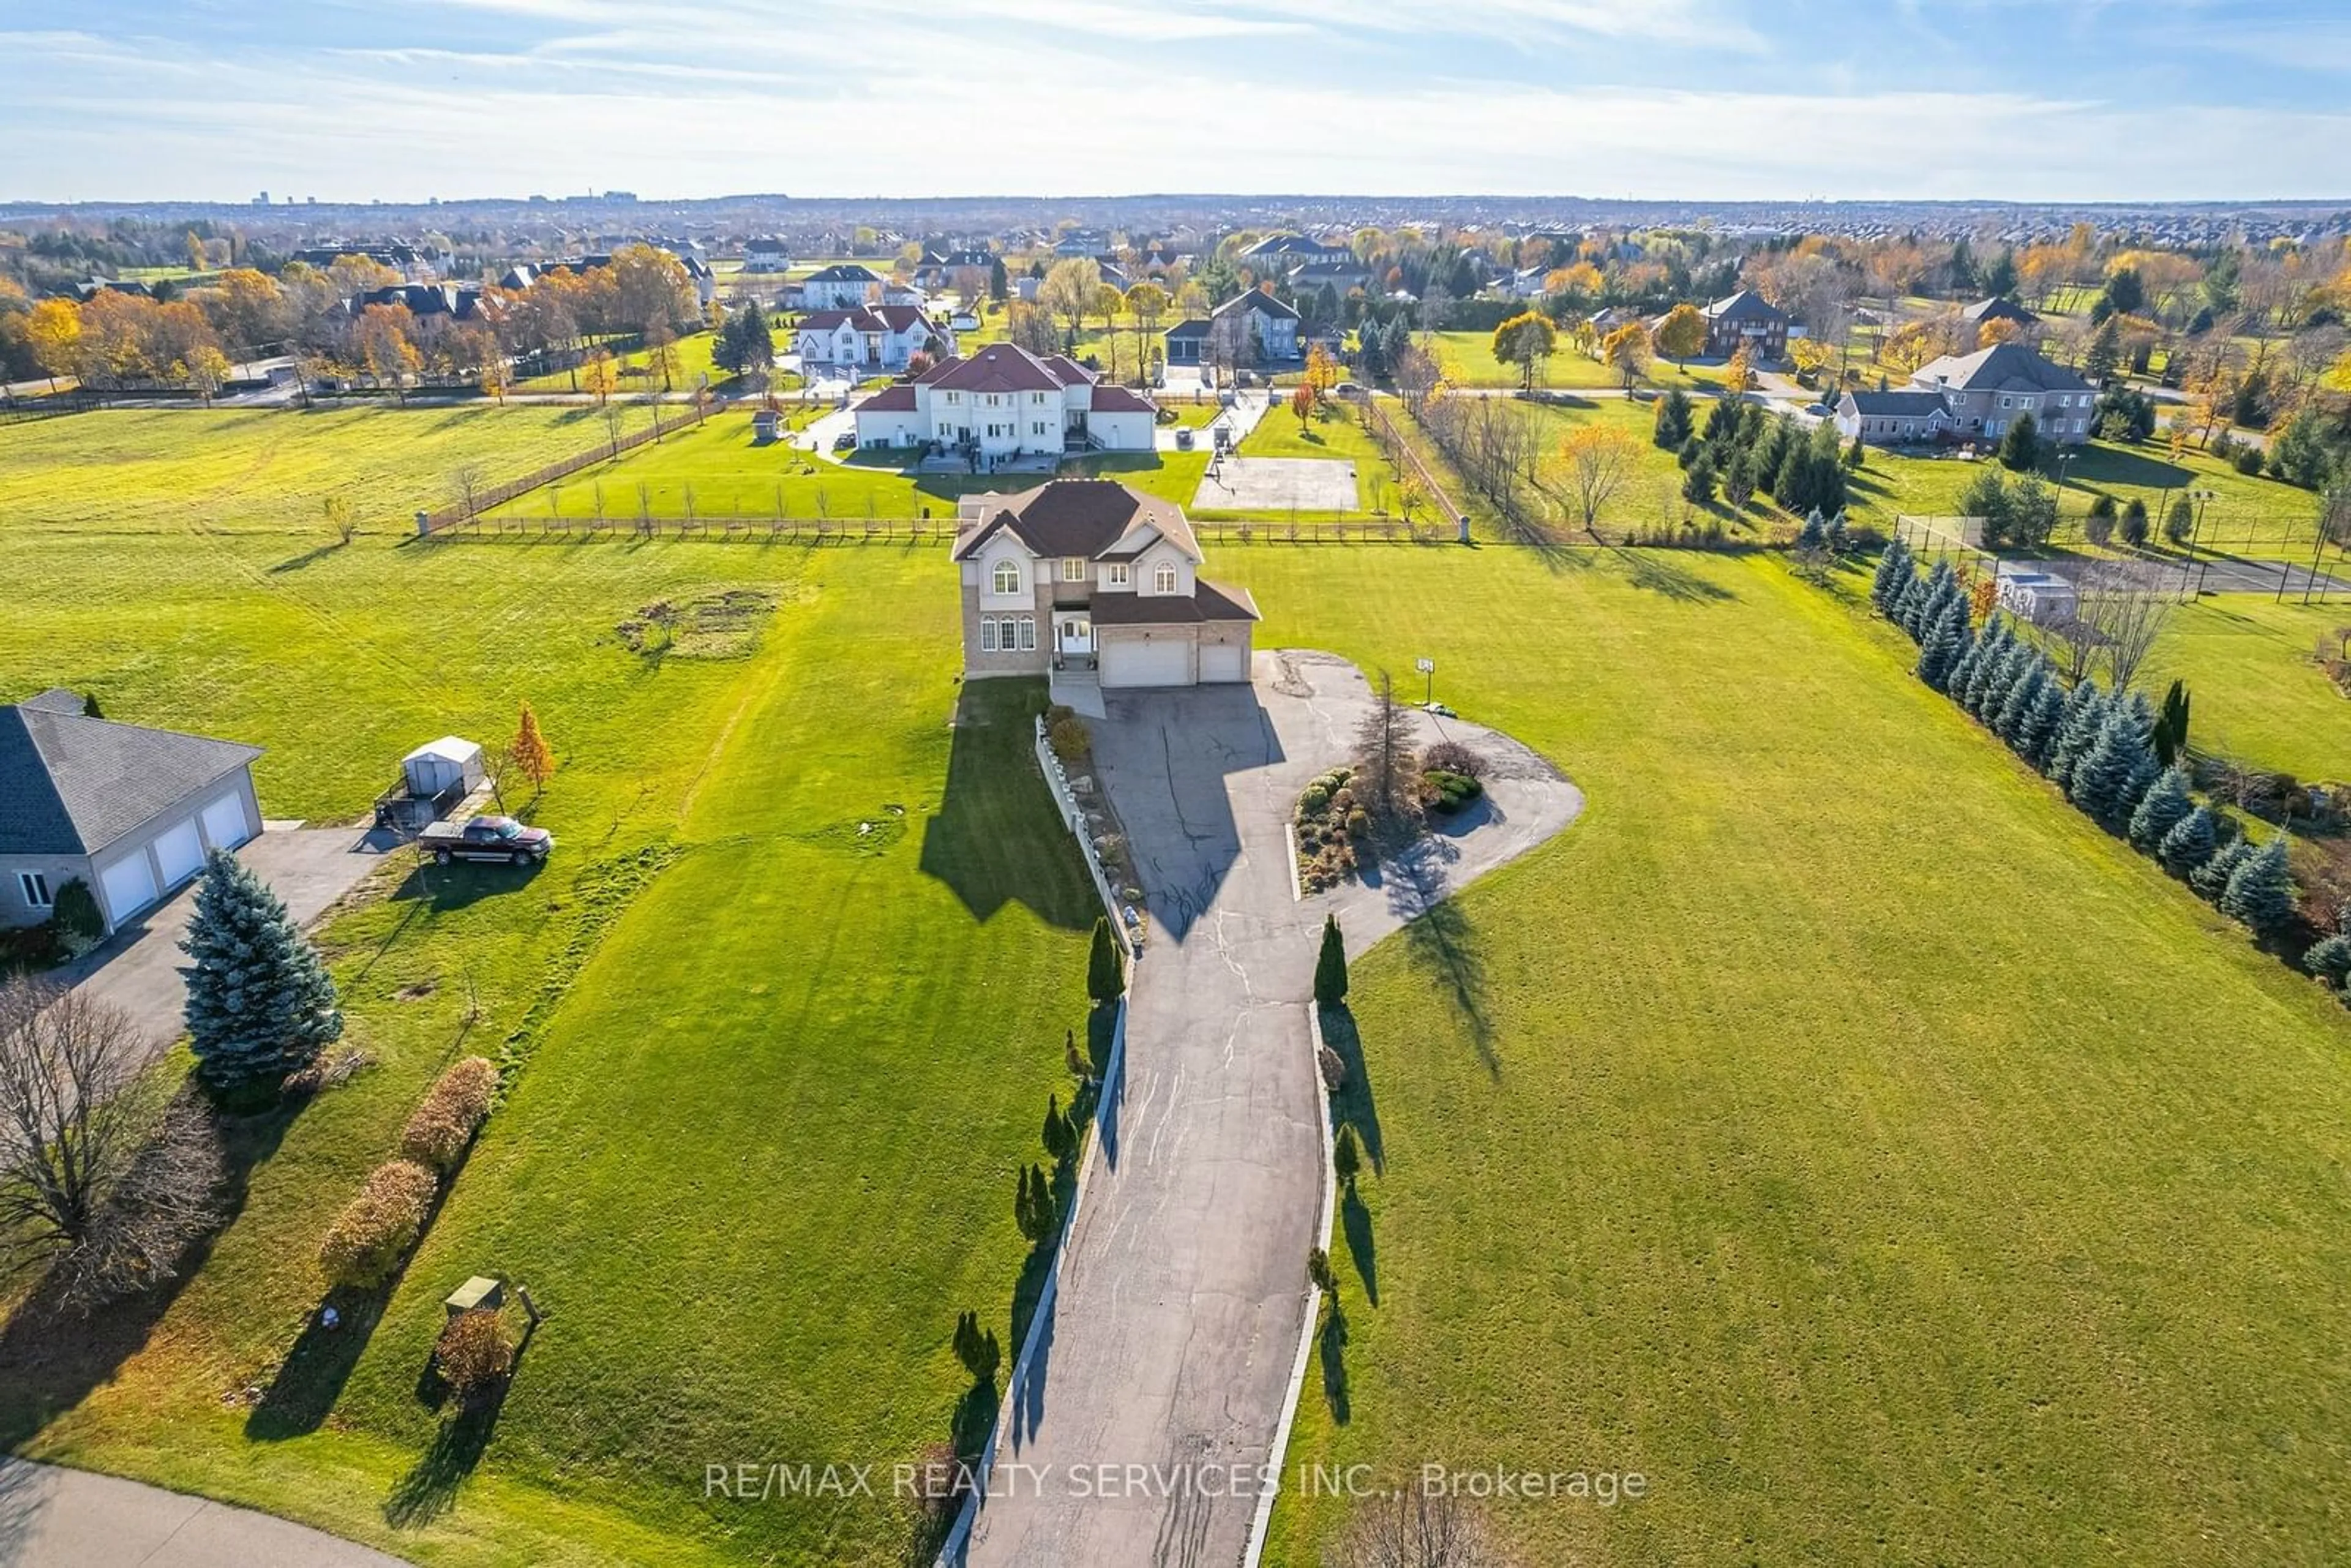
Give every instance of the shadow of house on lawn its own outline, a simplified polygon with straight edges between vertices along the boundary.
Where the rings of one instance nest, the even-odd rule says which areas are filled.
[[[186,1244],[171,1262],[171,1278],[150,1290],[118,1299],[84,1315],[67,1308],[59,1299],[60,1279],[55,1270],[37,1282],[16,1306],[0,1330],[0,1450],[15,1449],[116,1376],[127,1361],[142,1350],[186,1283],[204,1267],[219,1238],[238,1218],[247,1199],[252,1172],[272,1156],[308,1101],[297,1098],[262,1113],[238,1116],[214,1113],[222,1174],[214,1194],[217,1222]],[[201,1094],[192,1082],[180,1091],[185,1097]]]
[[[966,682],[958,697],[943,800],[924,826],[919,869],[947,885],[974,917],[984,922],[1010,902],[1023,904],[1048,924],[1067,930],[1086,930],[1102,912],[1079,852],[1071,840],[1033,758],[1034,720],[1048,706],[1044,681],[1002,678]]]

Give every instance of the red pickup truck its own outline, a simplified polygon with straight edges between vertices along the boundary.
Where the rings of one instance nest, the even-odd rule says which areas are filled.
[[[525,826],[508,816],[479,815],[462,824],[436,822],[425,828],[419,840],[438,864],[446,865],[457,860],[498,862],[516,864],[545,861],[554,846],[553,835],[544,829]]]

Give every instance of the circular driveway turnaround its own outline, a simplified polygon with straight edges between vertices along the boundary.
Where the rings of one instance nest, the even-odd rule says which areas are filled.
[[[1123,1082],[1102,1108],[1085,1190],[1027,1379],[1008,1393],[996,1438],[995,1470],[963,1555],[971,1565],[1086,1564],[1088,1568],[1233,1564],[1242,1560],[1306,1320],[1305,1256],[1317,1241],[1325,1161],[1307,1010],[1320,924],[1335,910],[1357,954],[1487,870],[1545,841],[1582,810],[1582,795],[1535,753],[1479,726],[1416,715],[1422,739],[1458,738],[1489,758],[1488,799],[1465,826],[1428,841],[1405,862],[1321,898],[1296,898],[1285,834],[1297,795],[1313,776],[1348,759],[1371,693],[1354,666],[1326,653],[1283,651],[1258,654],[1255,685],[1105,694],[1109,717],[1092,722],[1097,772],[1118,810],[1148,894],[1154,933],[1130,988]]]

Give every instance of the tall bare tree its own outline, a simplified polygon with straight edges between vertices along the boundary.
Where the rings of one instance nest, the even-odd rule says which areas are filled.
[[[1395,697],[1391,676],[1384,670],[1378,674],[1372,706],[1359,723],[1356,737],[1356,765],[1351,786],[1358,803],[1384,833],[1409,829],[1418,815],[1417,763],[1411,743],[1411,721],[1404,706]]]
[[[1419,1487],[1407,1487],[1360,1503],[1341,1546],[1337,1561],[1341,1568],[1506,1568],[1506,1561],[1492,1544],[1482,1522],[1468,1506],[1447,1492],[1430,1493]]]
[[[2129,688],[2169,617],[2176,598],[2166,569],[2137,561],[2097,562],[2085,570],[2076,585],[2077,601],[2074,619],[2092,632],[2097,656],[2106,668],[2112,688],[2118,693]]]
[[[0,1243],[8,1273],[50,1264],[61,1301],[82,1308],[169,1278],[185,1244],[214,1222],[222,1155],[209,1114],[193,1096],[179,1095],[150,1067],[150,1044],[123,1010],[52,984],[16,978],[0,985]]]

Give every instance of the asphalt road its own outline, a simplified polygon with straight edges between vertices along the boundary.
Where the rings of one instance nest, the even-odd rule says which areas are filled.
[[[1492,812],[1460,836],[1431,844],[1411,875],[1377,878],[1326,899],[1295,898],[1284,831],[1297,795],[1312,776],[1345,759],[1369,690],[1353,666],[1325,653],[1259,653],[1255,686],[1104,694],[1109,717],[1092,724],[1099,774],[1129,833],[1155,927],[1132,984],[1123,1083],[1103,1109],[1099,1140],[1029,1379],[1008,1393],[990,1487],[963,1558],[970,1565],[1085,1564],[1087,1568],[1234,1564],[1242,1558],[1305,1322],[1305,1258],[1316,1236],[1325,1169],[1307,1008],[1319,930],[1327,907],[1339,909],[1352,951],[1365,948],[1443,893],[1556,833],[1581,810],[1581,795],[1531,752],[1469,725],[1447,725],[1498,758]]]
[[[111,1477],[0,1458],[0,1568],[402,1568],[402,1560],[271,1516]]]

